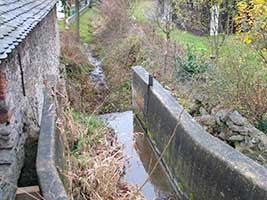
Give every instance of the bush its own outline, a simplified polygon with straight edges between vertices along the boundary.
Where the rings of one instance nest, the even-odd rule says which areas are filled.
[[[251,54],[245,55],[237,51],[231,56],[226,57],[219,61],[218,65],[211,70],[208,74],[210,78],[207,89],[205,89],[211,93],[209,96],[211,96],[218,102],[228,107],[239,110],[243,114],[256,124],[262,120],[263,114],[267,112],[267,71],[265,66],[260,62],[255,66],[255,60],[251,59]]]
[[[186,51],[186,55],[176,55],[175,74],[177,80],[184,80],[192,78],[194,75],[198,74],[203,73],[208,70],[211,66],[211,64],[206,61],[203,55],[198,56],[196,52],[192,47],[188,46]]]

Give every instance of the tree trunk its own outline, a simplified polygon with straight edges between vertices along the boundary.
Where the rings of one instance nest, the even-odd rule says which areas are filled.
[[[80,4],[79,0],[75,0],[75,15],[76,13],[75,20],[75,24],[76,38],[77,42],[80,42],[80,16],[79,9],[80,11],[80,7],[79,3]]]
[[[166,50],[164,60],[164,76],[166,75],[167,71],[168,64],[168,60],[170,49],[170,32],[167,32],[166,35]]]
[[[214,5],[213,7],[212,5],[211,11],[211,15],[210,30],[210,36],[214,36],[218,35],[219,29],[219,18],[220,6],[218,5]]]

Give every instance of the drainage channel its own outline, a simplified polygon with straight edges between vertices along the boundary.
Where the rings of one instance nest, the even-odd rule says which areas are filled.
[[[129,157],[129,161],[126,164],[126,169],[124,179],[126,181],[131,185],[135,185],[139,187],[144,183],[150,172],[157,160],[155,153],[152,149],[147,138],[144,134],[144,132],[137,122],[132,111],[128,111],[121,113],[114,113],[102,115],[101,114],[100,118],[104,123],[113,128],[115,132],[119,142],[124,145],[124,152],[125,156]],[[175,195],[173,188],[163,168],[159,165],[156,170],[152,175],[146,185],[142,189],[143,194],[147,200],[153,200],[178,199]]]

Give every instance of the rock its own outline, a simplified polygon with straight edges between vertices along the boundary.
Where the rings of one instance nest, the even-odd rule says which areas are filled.
[[[193,103],[189,103],[188,107],[190,111],[190,112],[191,115],[195,114],[198,110],[199,106],[197,104]]]
[[[260,135],[258,137],[260,141],[258,145],[259,150],[262,151],[266,149],[267,149],[267,136],[264,134]]]
[[[229,114],[229,116],[228,116],[231,121],[235,124],[240,126],[245,125],[246,119],[240,115],[237,111],[232,112],[234,113]]]
[[[229,129],[232,129],[230,128],[234,126],[234,124],[231,120],[227,120],[225,123]]]
[[[221,132],[217,137],[223,140],[227,139],[226,138],[225,132]]]
[[[1,126],[0,129],[0,149],[10,149],[16,144],[19,137],[19,135],[16,130],[12,127],[8,126]]]
[[[248,132],[249,136],[254,137],[252,136],[264,134],[262,132],[256,128],[252,126],[248,129]]]
[[[215,114],[215,117],[218,124],[221,124],[222,122],[226,122],[227,117],[229,112],[226,110],[221,110],[219,111]]]
[[[251,138],[250,141],[252,144],[259,144],[260,143],[260,139],[256,136],[255,136]]]
[[[197,121],[202,124],[206,126],[212,126],[216,125],[216,121],[214,116],[210,115],[202,115],[204,116],[197,117],[196,120]]]
[[[200,115],[208,115],[209,114],[205,109],[204,107],[200,107],[199,110]]]
[[[229,136],[228,141],[236,142],[240,141],[240,142],[245,140],[245,137],[241,135],[234,135],[230,137]]]
[[[235,125],[234,124],[230,127],[229,127],[233,132],[237,132],[242,135],[247,136],[249,131],[249,129],[248,128],[244,126],[241,126]]]
[[[205,96],[201,94],[196,94],[194,97],[195,100],[197,104],[202,104],[203,101],[204,103],[205,97]]]

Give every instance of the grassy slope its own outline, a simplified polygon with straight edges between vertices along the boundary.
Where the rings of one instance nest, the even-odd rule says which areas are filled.
[[[189,45],[195,49],[200,52],[204,52],[208,58],[211,54],[211,49],[210,51],[211,42],[208,37],[201,36],[197,36],[185,31],[180,30],[176,27],[171,34],[171,39],[173,42],[177,42],[181,44],[185,47]],[[220,50],[221,57],[227,57],[234,54],[241,55],[250,55],[246,59],[250,64],[257,66],[258,59],[257,61],[256,57],[257,57],[255,52],[243,43],[241,41],[239,37],[235,35],[226,36],[224,43]],[[139,23],[151,23],[144,14],[154,9],[155,5],[152,0],[137,0],[131,11],[132,18]],[[163,32],[158,28],[158,33],[163,36]]]
[[[85,13],[80,16],[80,34],[81,42],[86,43],[90,43],[92,40],[92,35],[90,23],[90,19],[92,19],[92,17],[97,17],[99,14],[97,10],[95,9],[88,9]],[[59,21],[59,27],[60,31],[63,31],[64,29],[64,23],[63,21]],[[75,23],[72,23],[70,27],[72,31],[73,30],[75,29]]]

